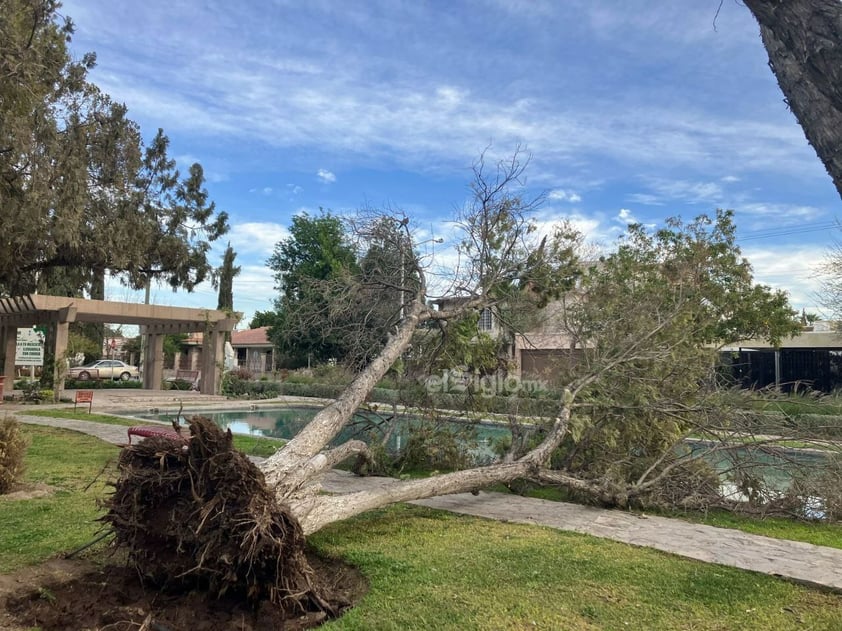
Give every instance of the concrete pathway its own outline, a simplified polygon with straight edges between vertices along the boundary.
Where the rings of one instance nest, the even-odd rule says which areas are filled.
[[[842,592],[842,550],[761,536],[673,519],[543,500],[490,492],[481,492],[476,497],[470,493],[450,495],[412,502],[416,504],[466,515],[573,531],[664,551],[685,557],[763,573]],[[127,440],[126,427],[49,417],[21,416],[23,422],[65,428],[86,433],[115,444],[125,444]],[[324,487],[328,492],[345,493],[395,483],[390,478],[361,478],[347,472],[333,471],[325,478]]]

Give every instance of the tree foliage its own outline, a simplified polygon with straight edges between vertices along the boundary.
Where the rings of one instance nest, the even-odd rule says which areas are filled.
[[[562,368],[561,381],[590,380],[581,392],[569,433],[557,457],[556,466],[568,474],[601,479],[601,501],[624,501],[629,494],[642,493],[673,459],[672,450],[691,432],[701,435],[727,429],[732,406],[715,382],[719,347],[739,339],[762,338],[776,342],[797,332],[800,328],[784,293],[753,283],[750,266],[736,246],[732,212],[718,211],[714,219],[703,215],[688,223],[676,218],[668,220],[663,228],[650,232],[640,225],[631,225],[617,250],[586,269],[577,291],[567,297],[563,326],[581,359]]]
[[[271,310],[263,311],[257,310],[249,323],[249,328],[251,329],[276,326],[278,318],[277,312]]]
[[[277,289],[282,293],[276,301],[277,319],[270,330],[270,337],[281,355],[281,362],[285,359],[293,365],[305,365],[310,361],[322,362],[334,358],[342,358],[345,354],[345,348],[339,335],[319,323],[336,303],[337,280],[356,273],[358,268],[355,251],[347,236],[341,219],[323,210],[319,216],[312,217],[305,213],[294,217],[290,229],[290,236],[277,244],[267,264],[274,274]]]
[[[229,312],[233,312],[234,308],[233,289],[233,280],[241,271],[241,267],[234,265],[236,254],[229,243],[223,255],[223,262],[217,272],[218,298],[217,309]]]
[[[86,77],[96,58],[90,53],[75,61],[66,48],[73,32],[72,21],[58,18],[59,3],[53,0],[4,0],[0,14],[0,186],[0,215],[8,241],[0,256],[0,285],[7,293],[22,294],[37,289],[66,293],[69,288],[91,288],[98,298],[106,273],[116,275],[132,287],[141,287],[153,278],[190,290],[211,272],[207,259],[210,243],[227,231],[227,213],[217,212],[204,187],[202,166],[193,164],[184,178],[167,155],[168,139],[160,129],[149,145],[144,145],[138,125],[128,118],[126,105],[115,103]]]

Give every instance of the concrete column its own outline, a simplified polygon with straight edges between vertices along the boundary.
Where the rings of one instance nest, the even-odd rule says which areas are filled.
[[[69,322],[60,322],[55,324],[54,358],[53,375],[53,380],[54,402],[58,402],[64,388],[65,378],[67,371],[66,354],[69,336]]]
[[[200,391],[204,394],[218,394],[220,390],[224,347],[224,332],[220,332],[215,330],[206,330],[203,336],[202,365]]]
[[[201,354],[199,348],[194,346],[189,349],[189,353],[188,370],[201,370],[201,365],[200,360]]]
[[[14,387],[14,382],[16,377],[15,370],[16,341],[17,335],[17,327],[10,326],[0,328],[0,336],[2,340],[4,352],[3,373],[2,373],[5,378],[4,393],[11,393]]]
[[[164,354],[163,350],[164,338],[163,334],[147,334],[145,338],[145,351],[144,364],[145,368],[144,375],[144,388],[151,390],[162,390],[163,372]]]

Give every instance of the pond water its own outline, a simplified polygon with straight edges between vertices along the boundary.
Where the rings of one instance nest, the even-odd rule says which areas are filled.
[[[773,493],[782,493],[789,489],[792,482],[792,474],[794,470],[805,473],[818,470],[827,462],[828,454],[814,449],[801,449],[773,446],[748,449],[743,448],[713,453],[705,456],[706,460],[712,464],[723,480],[721,490],[725,498],[741,500],[747,499],[728,475],[739,467],[748,472],[754,477],[762,480],[769,491]],[[711,446],[707,441],[688,441],[686,449],[691,454]],[[807,498],[808,505],[822,501],[817,498]]]
[[[310,407],[286,407],[250,410],[202,411],[200,415],[208,417],[223,429],[230,429],[232,433],[286,439],[292,438],[313,418],[320,408]],[[443,425],[455,433],[463,432],[470,434],[468,442],[472,445],[468,451],[478,463],[488,463],[495,455],[493,447],[496,440],[511,437],[508,429],[492,423],[482,423],[471,424],[455,421],[445,421]],[[337,444],[356,438],[365,440],[369,438],[374,425],[389,415],[379,416],[373,413],[357,413],[355,422],[345,428],[332,443]],[[405,446],[412,429],[425,420],[420,417],[402,416],[398,420],[387,446],[389,450],[398,451]],[[169,414],[146,414],[137,417],[166,421],[173,417]]]

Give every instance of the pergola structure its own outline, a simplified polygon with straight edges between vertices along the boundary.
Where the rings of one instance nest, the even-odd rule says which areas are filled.
[[[168,334],[203,332],[203,344],[200,391],[205,394],[217,394],[221,384],[225,333],[232,331],[241,316],[216,310],[116,302],[34,294],[15,298],[0,298],[0,350],[4,351],[3,373],[7,383],[13,383],[15,376],[15,360],[17,329],[47,324],[51,329],[48,339],[52,341],[54,358],[64,358],[67,350],[69,324],[73,322],[138,325],[144,338],[143,379],[145,389],[156,390],[162,389],[164,356],[163,349],[164,336]],[[60,393],[64,385],[64,363],[56,360],[54,372],[55,393]]]

